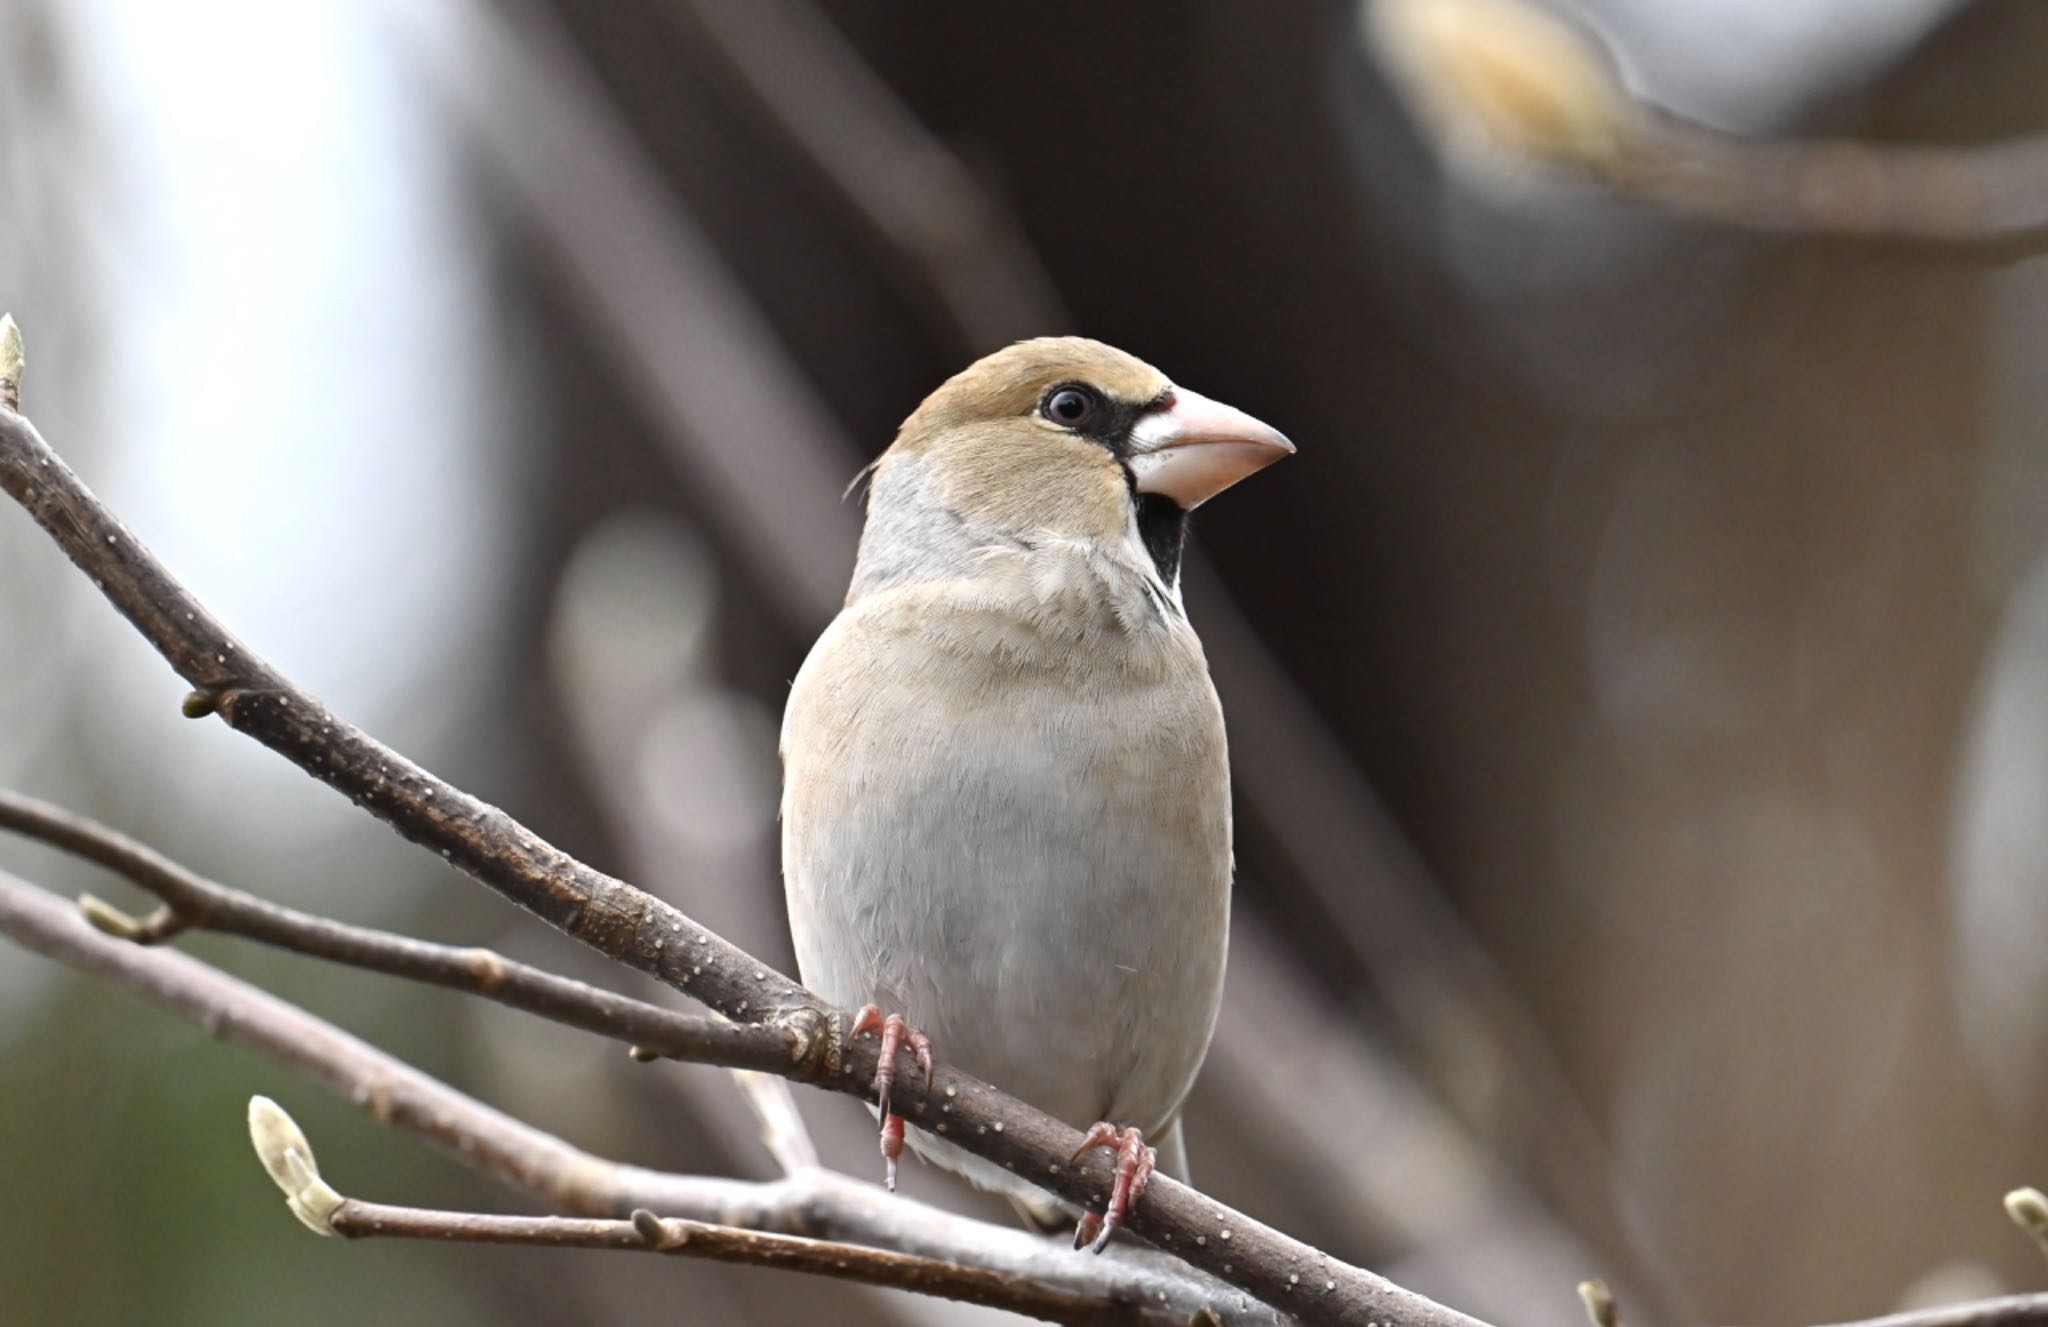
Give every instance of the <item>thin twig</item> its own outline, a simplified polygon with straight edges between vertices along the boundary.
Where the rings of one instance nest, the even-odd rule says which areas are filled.
[[[381,1204],[343,1195],[321,1174],[312,1145],[294,1119],[273,1100],[258,1095],[248,1105],[250,1140],[265,1170],[286,1196],[289,1211],[315,1233],[353,1238],[396,1237],[563,1248],[593,1248],[683,1256],[818,1275],[1004,1309],[1062,1324],[1126,1324],[1135,1317],[1095,1298],[1046,1289],[1024,1278],[916,1255],[806,1237],[749,1230],[635,1209],[627,1220],[457,1212]]]
[[[1861,1320],[1824,1325],[1828,1327],[2043,1327],[2048,1324],[2048,1292],[1987,1299],[1908,1311]]]
[[[815,1169],[766,1184],[671,1174],[604,1160],[484,1104],[275,996],[175,950],[144,947],[106,936],[85,923],[74,908],[47,892],[0,872],[0,933],[29,949],[127,990],[224,1040],[243,1045],[369,1112],[378,1122],[434,1143],[460,1162],[570,1213],[622,1216],[637,1208],[724,1225],[860,1243],[1028,1279],[1044,1288],[1100,1298],[1104,1303],[1157,1305],[1164,1320],[1183,1322],[1205,1307],[1230,1322],[1264,1322],[1270,1315],[1247,1296],[1148,1249],[1114,1248],[1100,1258],[1077,1258],[1057,1242],[945,1213],[828,1172]]]
[[[786,1175],[818,1167],[820,1163],[816,1148],[801,1117],[787,1082],[782,1078],[748,1070],[734,1070],[734,1078],[761,1127],[762,1143]]]
[[[334,1232],[348,1238],[405,1238],[563,1248],[615,1250],[690,1257],[804,1273],[875,1286],[884,1286],[1004,1310],[1052,1322],[1076,1324],[1128,1324],[1141,1320],[1134,1310],[1047,1289],[1025,1278],[896,1252],[785,1235],[749,1231],[680,1218],[661,1218],[644,1208],[627,1220],[464,1213],[388,1205],[349,1198],[328,1219]]]
[[[0,788],[0,829],[11,830],[101,865],[162,900],[167,909],[139,923],[102,905],[86,907],[88,920],[121,938],[152,944],[188,928],[239,936],[327,961],[461,991],[632,1045],[654,1056],[746,1069],[780,1070],[802,1052],[801,1039],[787,1027],[735,1023],[719,1018],[677,1012],[520,963],[483,948],[449,946],[342,922],[275,904],[209,879],[96,821],[26,795]]]
[[[875,1039],[848,1040],[845,1015],[657,899],[576,861],[504,814],[446,783],[352,727],[235,640],[53,452],[23,415],[0,410],[0,486],[22,504],[137,629],[225,720],[536,915],[622,963],[652,973],[741,1022],[779,1021],[805,1038],[794,1062],[778,1068],[782,1075],[871,1099]],[[1283,1234],[1165,1177],[1158,1177],[1130,1218],[1131,1233],[1308,1321],[1399,1324],[1403,1327],[1469,1327],[1473,1319]],[[1074,1203],[1099,1205],[1110,1187],[1111,1164],[1099,1155],[1077,1160],[1078,1130],[943,1064],[931,1076],[899,1070],[894,1100],[906,1118]]]

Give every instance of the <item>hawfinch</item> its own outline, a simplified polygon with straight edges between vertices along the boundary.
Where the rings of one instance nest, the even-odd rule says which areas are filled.
[[[1233,840],[1224,724],[1201,645],[1183,610],[1178,571],[1189,511],[1294,449],[1281,434],[1243,413],[1180,387],[1136,358],[1084,338],[1047,338],[1015,344],[970,366],[924,400],[874,466],[865,525],[848,598],[795,677],[783,727],[782,854],[788,912],[803,980],[884,1038],[878,1089],[890,1186],[906,1130],[886,1104],[897,1050],[907,1044],[927,1071],[934,1044],[956,1065],[1080,1127],[1117,1158],[1117,1180],[1103,1214],[1084,1213],[1075,1243],[1100,1249],[1139,1197],[1155,1165],[1186,1178],[1178,1114],[1206,1052],[1219,1006],[1227,940]],[[920,1129],[909,1130],[911,1146],[930,1160],[1011,1198],[1041,1224],[1060,1211],[1040,1190]]]

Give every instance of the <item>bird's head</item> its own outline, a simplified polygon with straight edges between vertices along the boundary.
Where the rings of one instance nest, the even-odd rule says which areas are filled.
[[[1045,535],[1109,546],[1124,542],[1135,527],[1165,581],[1176,580],[1185,514],[1224,489],[1295,450],[1282,434],[1244,413],[1178,386],[1150,365],[1098,341],[1068,337],[1023,341],[983,358],[943,384],[910,416],[877,466],[863,555],[863,580],[871,560],[909,550],[875,547],[882,542],[922,545],[925,553],[944,556],[944,545],[1000,537],[1026,542]],[[959,526],[958,536],[933,525],[934,520]]]

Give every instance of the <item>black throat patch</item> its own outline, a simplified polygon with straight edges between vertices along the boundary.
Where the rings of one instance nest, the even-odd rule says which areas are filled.
[[[1173,499],[1157,494],[1132,492],[1138,532],[1163,584],[1169,589],[1176,588],[1189,516]]]

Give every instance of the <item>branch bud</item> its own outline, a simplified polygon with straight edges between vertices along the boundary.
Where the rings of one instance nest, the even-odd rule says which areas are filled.
[[[98,931],[117,939],[139,943],[147,933],[144,921],[90,893],[84,893],[78,897],[77,904],[84,919]]]
[[[191,923],[190,919],[168,905],[159,906],[148,917],[138,918],[91,894],[80,894],[77,902],[82,915],[94,928],[114,938],[144,945],[156,945],[181,934]]]
[[[630,1221],[648,1248],[662,1252],[668,1252],[687,1244],[690,1239],[689,1230],[680,1224],[662,1219],[648,1209],[636,1208],[630,1214]]]
[[[1593,1327],[1622,1327],[1618,1304],[1612,1292],[1603,1280],[1591,1279],[1579,1283],[1577,1289]]]
[[[2048,1254],[2048,1197],[2033,1187],[2024,1187],[2008,1192],[2003,1201],[2009,1217],[2041,1246],[2044,1254]]]
[[[25,365],[25,348],[22,334],[12,314],[0,314],[0,406],[10,410],[19,411],[19,392]]]
[[[248,1120],[252,1144],[266,1171],[287,1197],[289,1210],[307,1227],[320,1235],[333,1235],[332,1214],[346,1200],[321,1178],[309,1143],[293,1119],[271,1099],[260,1095],[250,1098]]]

